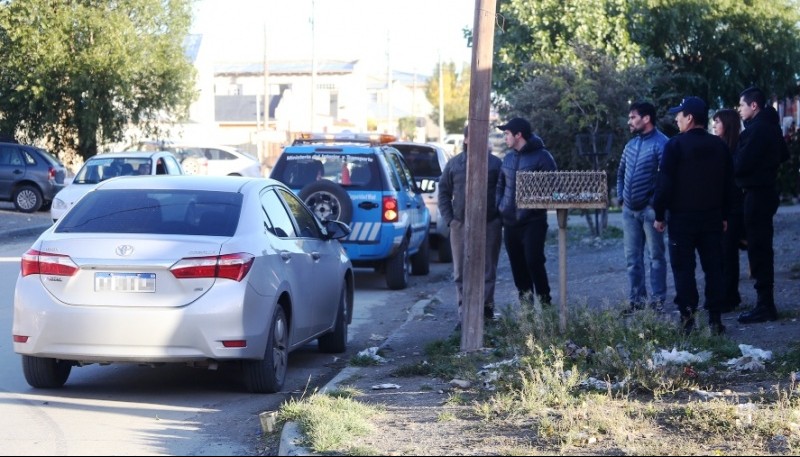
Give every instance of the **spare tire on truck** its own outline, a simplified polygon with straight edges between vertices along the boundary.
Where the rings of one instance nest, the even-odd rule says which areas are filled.
[[[310,209],[322,220],[337,220],[347,224],[351,224],[353,211],[352,200],[343,187],[338,184],[328,180],[322,179],[308,184],[301,189],[299,196]]]

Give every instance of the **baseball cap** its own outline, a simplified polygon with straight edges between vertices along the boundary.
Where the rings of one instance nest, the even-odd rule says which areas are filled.
[[[526,139],[530,137],[532,133],[532,129],[530,123],[526,120],[522,118],[513,118],[506,123],[507,124],[499,125],[497,128],[502,131],[510,130],[513,134],[520,133]]]
[[[701,98],[693,96],[687,96],[681,101],[680,105],[673,107],[668,110],[669,114],[676,114],[679,112],[684,112],[684,114],[692,114],[695,118],[705,119],[708,115],[708,108],[705,102]]]

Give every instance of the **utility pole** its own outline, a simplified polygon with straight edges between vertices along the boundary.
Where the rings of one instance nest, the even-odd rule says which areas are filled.
[[[397,132],[393,127],[393,102],[392,98],[393,84],[391,57],[391,45],[390,32],[387,30],[387,49],[386,53],[387,57],[387,129],[386,133],[393,135]]]
[[[315,23],[315,0],[311,0],[312,13],[311,14],[311,28],[312,50],[311,86],[311,92],[310,109],[311,113],[310,122],[310,131],[315,132],[315,99],[317,71],[316,46]]]
[[[442,63],[441,52],[441,48],[438,53],[439,67],[438,71],[439,85],[439,129],[439,141],[443,142],[445,133],[444,132],[444,83]]]
[[[478,351],[483,345],[484,268],[486,251],[486,226],[488,163],[487,152],[490,105],[490,93],[493,59],[493,39],[496,10],[496,0],[476,0],[474,21],[469,113],[469,144],[472,146],[467,148],[467,172],[466,201],[471,202],[466,208],[465,240],[477,240],[465,246],[463,289],[463,305],[461,347],[461,351]]]

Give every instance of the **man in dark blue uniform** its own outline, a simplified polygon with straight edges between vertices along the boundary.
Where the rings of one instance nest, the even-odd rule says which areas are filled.
[[[676,122],[681,133],[667,142],[663,153],[654,200],[655,218],[654,227],[662,233],[669,224],[669,252],[676,292],[674,301],[680,311],[684,333],[690,333],[694,327],[699,298],[695,276],[697,252],[705,277],[705,300],[709,315],[709,326],[714,334],[724,333],[725,328],[721,321],[721,313],[724,295],[722,256],[722,238],[727,222],[732,181],[732,160],[727,146],[723,140],[707,131],[708,111],[706,103],[698,97],[685,97],[679,106],[670,109],[669,114],[675,114]]]
[[[748,259],[757,294],[756,308],[741,314],[737,320],[741,323],[756,323],[776,320],[778,316],[774,300],[774,282],[773,217],[779,205],[779,197],[776,187],[777,170],[780,163],[788,158],[789,152],[780,127],[777,112],[771,107],[766,105],[766,97],[760,89],[751,86],[740,94],[739,114],[744,122],[745,128],[740,137],[737,150],[734,156],[734,173],[736,185],[744,190],[744,222],[747,245]]]

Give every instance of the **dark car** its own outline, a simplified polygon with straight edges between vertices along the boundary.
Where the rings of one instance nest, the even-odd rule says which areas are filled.
[[[43,149],[31,146],[7,142],[0,142],[0,200],[13,202],[17,210],[28,213],[34,212],[42,209],[49,209],[55,196],[64,186],[66,170],[62,163],[55,157]]]

